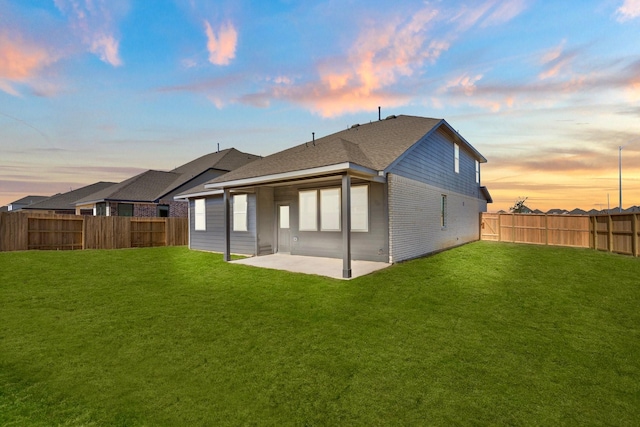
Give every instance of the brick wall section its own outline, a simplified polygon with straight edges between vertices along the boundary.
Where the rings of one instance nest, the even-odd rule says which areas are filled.
[[[133,215],[135,217],[143,217],[147,218],[152,217],[158,217],[158,204],[150,203],[135,203]],[[169,216],[171,217],[188,218],[188,202],[166,201],[166,203],[160,203],[163,204],[169,205]],[[110,212],[110,216],[118,216],[118,202],[109,202]]]
[[[389,173],[388,178],[389,208],[389,244],[390,262],[397,262],[417,257],[472,241],[479,240],[479,224],[480,212],[486,211],[486,201],[445,190],[420,182]],[[447,226],[442,228],[440,222],[441,197],[444,193],[447,197]]]
[[[134,206],[134,210],[133,217],[157,217],[157,204],[145,204],[135,203]]]
[[[169,216],[171,217],[188,218],[188,202],[171,201],[169,204]]]

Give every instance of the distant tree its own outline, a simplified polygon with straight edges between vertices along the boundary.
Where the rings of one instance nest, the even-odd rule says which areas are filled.
[[[525,205],[526,199],[527,201],[528,197],[521,197],[520,196],[513,206],[509,208],[510,212],[513,213],[531,213],[532,211],[530,208]]]

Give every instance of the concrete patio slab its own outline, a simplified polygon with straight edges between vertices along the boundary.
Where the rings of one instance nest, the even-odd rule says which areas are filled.
[[[260,256],[247,258],[231,261],[233,263],[272,269],[319,275],[339,279],[343,279],[342,275],[343,259],[314,257],[284,254],[279,253],[277,254]],[[379,262],[363,261],[352,260],[352,278],[363,276],[390,266],[391,264]]]

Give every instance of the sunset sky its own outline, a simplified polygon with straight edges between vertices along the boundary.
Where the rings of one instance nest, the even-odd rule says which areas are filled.
[[[640,205],[640,0],[535,1],[531,0],[425,1],[331,0],[327,1],[165,0],[0,0],[0,206],[28,195],[52,195],[99,181],[120,181],[148,169],[168,170],[209,152],[231,147],[263,156],[306,141],[342,130],[353,124],[377,120],[379,105],[383,115],[400,114],[444,118],[489,160],[482,167],[482,184],[487,186],[495,201],[488,210],[508,209],[519,197],[528,197],[527,205],[533,209],[566,208],[599,209],[618,206],[618,146],[622,149],[623,207]]]

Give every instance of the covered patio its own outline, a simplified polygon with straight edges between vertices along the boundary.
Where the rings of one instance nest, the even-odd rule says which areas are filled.
[[[338,258],[330,258],[292,255],[280,253],[246,258],[230,261],[234,264],[240,264],[272,269],[308,274],[312,274],[339,279],[348,279],[366,275],[390,266],[391,264],[380,262],[353,260],[351,262],[351,277],[347,278],[343,277],[343,260]]]

